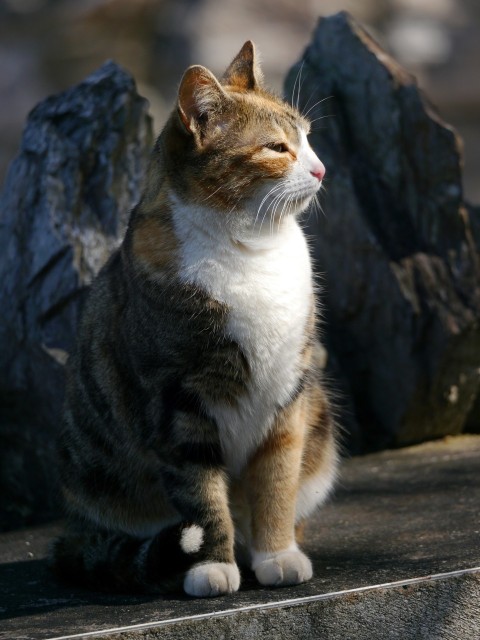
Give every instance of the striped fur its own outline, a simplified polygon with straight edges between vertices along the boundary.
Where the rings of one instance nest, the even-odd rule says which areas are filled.
[[[309,254],[295,216],[307,207],[320,186],[324,168],[307,143],[308,124],[300,114],[264,89],[251,42],[246,43],[219,83],[204,67],[190,67],[181,81],[177,106],[155,145],[141,201],[133,212],[124,242],[102,270],[91,288],[79,328],[76,348],[69,361],[64,427],[59,442],[59,458],[67,519],[66,532],[53,546],[52,562],[60,577],[104,589],[162,591],[181,586],[192,596],[213,596],[238,590],[240,582],[234,547],[247,558],[262,584],[277,585],[299,583],[311,577],[311,564],[295,542],[305,518],[323,501],[333,482],[337,460],[334,429],[327,396],[321,385],[315,331],[315,304]]]

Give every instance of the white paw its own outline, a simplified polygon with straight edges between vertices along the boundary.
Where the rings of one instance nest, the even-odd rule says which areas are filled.
[[[240,585],[240,574],[236,564],[228,563],[206,563],[196,565],[187,572],[184,582],[184,590],[189,595],[197,597],[213,597],[234,592],[238,590]]]
[[[252,567],[260,584],[267,586],[285,586],[299,584],[310,580],[313,574],[311,562],[306,555],[297,549],[291,549],[276,553],[256,553]]]

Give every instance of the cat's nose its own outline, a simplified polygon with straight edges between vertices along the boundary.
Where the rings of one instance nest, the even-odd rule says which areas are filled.
[[[325,166],[319,160],[311,170],[310,173],[316,178],[321,182],[326,172]]]

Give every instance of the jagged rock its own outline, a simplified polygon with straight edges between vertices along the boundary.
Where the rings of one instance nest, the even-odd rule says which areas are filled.
[[[0,529],[21,525],[48,518],[53,508],[51,463],[54,437],[58,429],[64,386],[64,367],[72,342],[84,292],[94,276],[123,235],[131,207],[136,203],[152,141],[151,123],[146,101],[137,94],[133,79],[113,62],[108,62],[79,85],[59,95],[48,98],[31,112],[23,136],[20,152],[11,165],[0,202],[0,440]]]
[[[454,131],[442,121],[418,90],[415,80],[390,58],[347,13],[320,19],[309,48],[287,76],[286,91],[310,117],[333,116],[313,123],[312,144],[327,167],[326,192],[321,202],[325,215],[311,216],[307,224],[319,272],[324,274],[326,333],[329,350],[347,382],[346,387],[352,395],[354,419],[360,426],[364,449],[404,444],[461,432],[467,423],[480,422],[480,415],[471,414],[480,388],[480,212],[466,206],[462,196],[460,143]]]

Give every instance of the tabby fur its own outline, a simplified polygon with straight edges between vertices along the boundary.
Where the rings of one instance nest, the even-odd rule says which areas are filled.
[[[304,521],[327,496],[337,471],[337,449],[329,401],[321,382],[311,267],[306,241],[296,219],[318,192],[325,169],[307,143],[308,123],[297,111],[264,89],[252,42],[246,42],[219,82],[205,67],[191,66],[181,80],[177,104],[154,147],[141,201],[133,211],[123,243],[100,272],[90,290],[79,327],[76,348],[69,361],[64,426],[58,445],[62,487],[67,514],[66,532],[53,545],[52,562],[59,576],[96,588],[127,591],[164,591],[181,585],[190,596],[214,596],[238,590],[241,579],[236,560],[245,559],[263,585],[297,584],[312,577],[311,563],[296,543]]]

